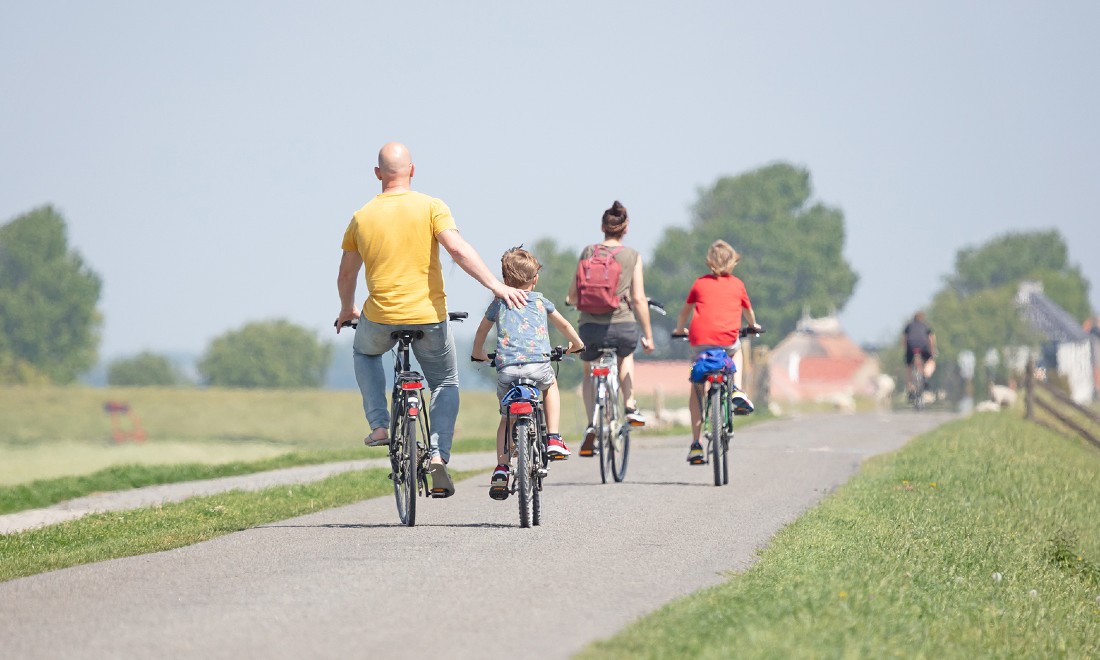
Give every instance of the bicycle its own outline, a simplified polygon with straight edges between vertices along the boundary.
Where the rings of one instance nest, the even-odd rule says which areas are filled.
[[[913,350],[913,359],[910,366],[911,372],[911,381],[913,389],[908,392],[909,400],[917,412],[922,411],[925,406],[924,393],[927,386],[925,374],[925,361],[922,351],[920,348]]]
[[[618,359],[616,345],[595,345],[601,356],[594,362],[591,371],[593,398],[593,411],[590,425],[595,433],[595,453],[599,458],[601,482],[606,484],[609,476],[616,482],[622,482],[625,477],[629,457],[631,424],[619,421],[626,418],[624,404],[619,395]],[[648,298],[648,305],[655,313],[666,315],[663,304]]]
[[[504,451],[507,456],[517,455],[516,469],[512,471],[508,490],[509,494],[518,494],[520,527],[525,528],[541,525],[543,480],[548,474],[549,457],[547,452],[548,432],[541,390],[535,382],[521,377],[513,382],[510,388],[500,400],[501,413],[507,415]],[[553,362],[560,362],[565,355],[566,347],[554,346],[548,357]],[[495,353],[487,353],[490,363],[496,358]],[[481,362],[475,358],[471,357],[472,361]]]
[[[733,375],[737,368],[730,362],[728,366],[707,371],[704,376],[707,384],[704,399],[700,403],[703,434],[707,441],[705,456],[709,456],[709,462],[713,468],[714,486],[728,485],[729,479],[728,454],[730,442],[734,436],[733,418],[736,414],[733,402]],[[743,327],[739,331],[739,337],[758,336],[765,331],[760,326]],[[687,334],[672,334],[673,339],[687,340]],[[693,385],[691,396],[695,396],[695,389]]]
[[[423,375],[411,369],[409,352],[413,342],[423,337],[423,331],[402,329],[390,333],[390,338],[398,341],[391,351],[394,355],[394,380],[391,395],[391,418],[389,432],[388,454],[399,521],[410,528],[415,525],[417,494],[426,497],[446,497],[443,489],[430,489],[428,483],[431,459],[430,442],[431,435],[428,402],[420,395],[425,385]],[[467,312],[448,312],[449,321],[460,322],[468,317]],[[342,327],[357,327],[357,321],[346,321]]]

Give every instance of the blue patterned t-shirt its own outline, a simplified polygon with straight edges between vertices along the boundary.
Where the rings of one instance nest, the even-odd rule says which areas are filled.
[[[485,312],[485,319],[496,323],[497,337],[495,366],[499,369],[505,366],[545,362],[549,362],[551,348],[547,324],[547,316],[556,310],[553,303],[537,292],[529,291],[525,308],[509,309],[500,298],[494,299]]]

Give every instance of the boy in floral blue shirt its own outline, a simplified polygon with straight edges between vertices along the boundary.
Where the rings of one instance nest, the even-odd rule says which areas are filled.
[[[554,372],[550,362],[550,343],[547,322],[551,323],[568,339],[570,351],[580,350],[584,345],[575,329],[557,310],[551,301],[533,290],[541,267],[536,257],[522,248],[512,248],[502,256],[502,274],[506,285],[529,291],[526,307],[510,309],[498,297],[490,304],[475,334],[472,358],[481,361],[489,360],[483,344],[494,325],[497,330],[495,366],[497,370],[497,399],[504,396],[515,381],[522,378],[535,382],[542,392],[548,433],[547,453],[551,460],[565,460],[571,453],[559,433],[560,398]],[[498,465],[491,478],[490,497],[502,500],[508,497],[507,486],[510,462],[504,446],[506,419],[502,416],[497,433]]]

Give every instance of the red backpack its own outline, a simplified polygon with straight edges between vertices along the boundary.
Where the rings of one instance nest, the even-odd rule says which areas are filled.
[[[622,266],[615,258],[616,254],[622,250],[623,246],[613,247],[598,244],[593,247],[592,254],[578,263],[575,279],[577,294],[577,307],[580,311],[595,314],[603,314],[612,312],[618,309],[620,302],[620,297],[617,293]]]

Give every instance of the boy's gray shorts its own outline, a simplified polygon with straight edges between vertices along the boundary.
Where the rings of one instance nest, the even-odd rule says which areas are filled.
[[[497,396],[498,400],[504,396],[516,380],[526,379],[535,383],[541,391],[546,389],[555,382],[555,375],[550,362],[540,362],[517,365],[510,365],[500,368],[497,373]]]

